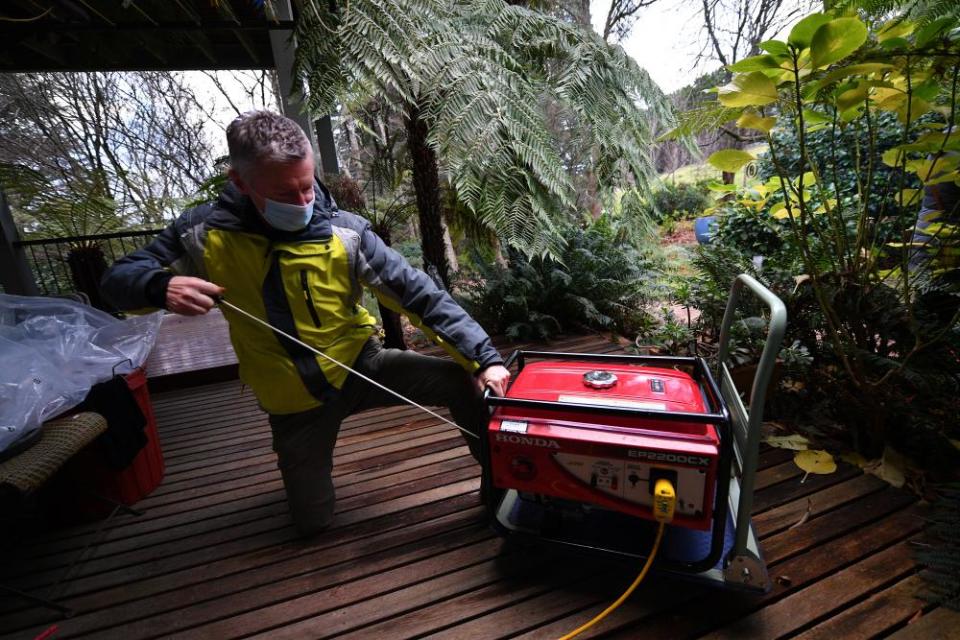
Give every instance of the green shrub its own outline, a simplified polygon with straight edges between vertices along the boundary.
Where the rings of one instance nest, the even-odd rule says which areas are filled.
[[[637,205],[644,215],[657,222],[662,222],[668,218],[675,220],[687,219],[697,217],[712,204],[712,193],[706,186],[708,181],[701,181],[694,183],[681,183],[663,182],[652,193],[647,200],[637,197]],[[636,192],[626,192],[623,200],[625,207],[628,200]]]
[[[769,256],[783,249],[782,234],[784,230],[781,222],[770,217],[767,213],[739,203],[726,203],[716,208],[714,213],[717,217],[717,229],[714,243],[733,247],[750,256]]]
[[[903,143],[904,127],[898,120],[896,114],[888,112],[878,112],[869,126],[847,126],[833,130],[827,127],[804,131],[804,138],[807,162],[802,162],[796,126],[792,121],[785,122],[784,126],[771,132],[771,138],[776,150],[776,161],[784,175],[797,176],[814,166],[832,191],[849,194],[857,193],[858,180],[864,181],[866,174],[858,163],[857,155],[863,156],[871,147],[877,161],[871,171],[871,180],[861,186],[874,195],[866,203],[868,213],[875,218],[895,207],[896,190],[891,187],[900,184],[900,179],[906,177],[904,188],[917,188],[921,182],[914,176],[904,176],[899,167],[891,167],[882,162],[883,153]],[[758,155],[757,159],[758,179],[765,181],[776,176],[778,170],[769,152]],[[931,119],[928,115],[915,124],[929,123]],[[915,215],[915,206],[910,208],[910,213]]]
[[[566,244],[561,261],[542,257],[528,258],[516,252],[509,253],[508,267],[489,266],[464,281],[460,287],[460,301],[489,332],[503,334],[514,340],[533,339],[548,339],[562,332],[587,328],[613,330],[625,335],[634,334],[645,320],[643,309],[649,299],[648,286],[650,263],[626,238],[626,234],[606,215],[583,228],[570,226],[563,231]]]

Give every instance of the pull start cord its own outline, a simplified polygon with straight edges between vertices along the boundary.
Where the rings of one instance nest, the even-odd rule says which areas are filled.
[[[478,435],[473,433],[427,408],[391,389],[363,374],[327,355],[298,339],[274,327],[265,321],[218,296],[214,298],[217,303],[227,307],[301,346],[316,355],[322,357],[343,369],[398,398],[402,401],[415,407],[437,419],[456,428],[472,438],[479,439]]]

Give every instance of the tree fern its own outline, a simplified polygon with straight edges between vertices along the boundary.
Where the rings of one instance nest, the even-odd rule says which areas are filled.
[[[602,186],[632,183],[643,191],[653,171],[648,152],[651,141],[649,116],[671,121],[670,104],[649,77],[617,46],[610,45],[597,35],[549,15],[496,0],[464,0],[456,3],[431,0],[358,0],[337,4],[308,0],[298,0],[296,73],[308,81],[308,108],[324,113],[334,111],[338,105],[363,103],[363,97],[378,96],[393,102],[398,111],[408,104],[422,110],[430,129],[430,140],[461,201],[502,239],[533,254],[557,254],[562,244],[555,225],[573,215],[576,198],[573,183],[546,120],[544,105],[557,103],[583,131],[584,140],[594,151],[594,172]]]
[[[843,10],[852,9],[860,10],[870,15],[883,17],[892,14],[898,14],[923,26],[940,19],[960,20],[960,4],[955,0],[844,0],[838,3],[838,8]]]

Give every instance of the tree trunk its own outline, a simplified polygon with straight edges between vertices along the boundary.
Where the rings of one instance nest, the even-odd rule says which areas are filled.
[[[441,218],[441,222],[443,229],[443,237],[446,256],[449,268],[455,273],[459,271],[459,262],[447,224]]]
[[[114,312],[115,310],[100,293],[100,282],[108,267],[104,254],[100,247],[95,244],[88,244],[71,248],[67,256],[67,262],[76,291],[87,295],[92,306],[108,312]]]
[[[427,143],[428,129],[427,124],[423,121],[419,107],[413,106],[408,108],[406,121],[408,145],[412,158],[412,175],[417,204],[424,264],[424,269],[428,274],[434,268],[444,287],[449,289],[450,283],[449,267],[446,259],[439,184],[439,174],[436,153]]]

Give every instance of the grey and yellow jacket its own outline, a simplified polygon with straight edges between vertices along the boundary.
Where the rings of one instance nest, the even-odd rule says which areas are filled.
[[[484,330],[445,292],[428,277],[383,243],[362,217],[338,209],[326,188],[317,183],[314,213],[306,229],[289,233],[268,226],[247,197],[230,184],[216,201],[188,210],[149,245],[117,261],[104,277],[101,288],[109,300],[122,309],[163,306],[168,282],[174,274],[198,276],[225,287],[227,300],[345,364],[352,365],[365,342],[376,332],[374,317],[360,305],[362,286],[369,288],[385,307],[402,312],[471,373],[502,361]],[[243,381],[252,388],[263,408],[270,413],[285,414],[308,410],[336,396],[348,374],[337,366],[235,312],[224,308]]]

